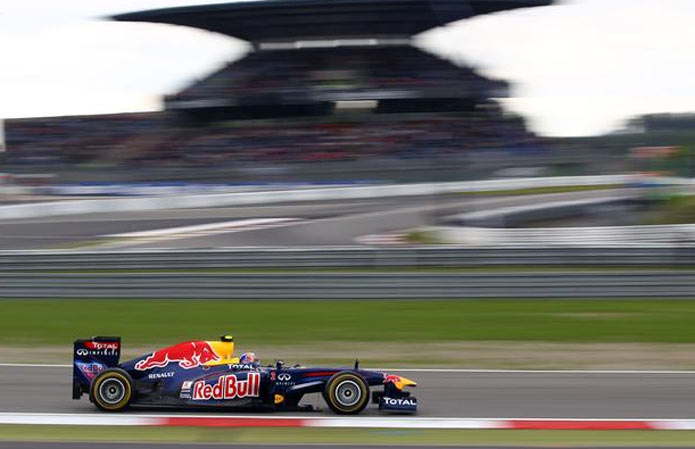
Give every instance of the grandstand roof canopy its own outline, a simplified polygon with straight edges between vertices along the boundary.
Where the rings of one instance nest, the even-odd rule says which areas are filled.
[[[398,38],[409,37],[419,33],[454,21],[494,12],[525,7],[550,5],[553,0],[263,0],[160,9],[115,15],[114,20],[125,21],[153,22],[187,26],[209,30],[253,42],[276,42],[309,39],[366,38]]]

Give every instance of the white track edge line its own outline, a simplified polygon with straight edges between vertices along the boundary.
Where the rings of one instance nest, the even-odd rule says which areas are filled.
[[[49,368],[70,368],[74,365],[66,364],[44,364],[22,363],[0,363],[0,367],[26,367]]]
[[[645,427],[645,430],[662,431],[695,430],[695,419],[670,419],[656,420],[634,419],[522,419],[494,418],[490,419],[480,418],[425,418],[415,417],[411,418],[393,417],[384,418],[376,417],[314,417],[310,418],[294,417],[287,417],[283,419],[296,421],[298,427],[311,428],[377,428],[386,429],[390,428],[431,429],[477,429],[481,430],[500,429],[518,430],[519,424],[525,421],[536,421],[538,430],[553,428],[553,421],[562,421],[578,424],[585,422],[593,422],[601,430],[599,422],[626,422],[639,424]],[[175,417],[187,419],[185,416],[127,415],[61,414],[1,413],[0,424],[39,425],[104,426],[168,426],[173,424],[168,420]],[[213,417],[209,416],[194,416],[200,420],[218,419],[222,421],[230,418],[234,420],[254,419],[273,420],[268,416],[217,416]],[[187,425],[196,426],[194,422]]]
[[[222,419],[236,418],[241,419],[255,419],[268,420],[285,419],[308,420],[322,420],[359,421],[366,419],[376,422],[400,419],[407,421],[450,421],[454,422],[461,421],[478,421],[482,422],[495,421],[530,421],[563,422],[567,421],[580,422],[695,422],[695,417],[691,418],[598,418],[548,417],[501,417],[497,418],[487,417],[408,417],[400,418],[396,416],[357,416],[351,417],[329,416],[305,416],[276,414],[270,415],[259,415],[238,413],[230,414],[140,414],[131,413],[116,415],[105,413],[56,413],[34,412],[0,412],[0,418],[7,416],[68,417],[90,418],[101,417],[109,417],[117,419],[136,418],[196,418],[207,419],[211,418]]]

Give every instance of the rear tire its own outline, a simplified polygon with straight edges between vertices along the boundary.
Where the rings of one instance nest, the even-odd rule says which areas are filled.
[[[132,400],[134,391],[132,378],[127,372],[119,368],[110,368],[101,372],[93,381],[90,387],[90,399],[100,410],[114,412],[125,410],[130,404]]]
[[[323,394],[324,399],[331,410],[337,414],[357,414],[363,411],[368,404],[370,399],[370,391],[368,383],[359,375],[353,372],[348,371],[344,371],[335,374],[327,381]]]

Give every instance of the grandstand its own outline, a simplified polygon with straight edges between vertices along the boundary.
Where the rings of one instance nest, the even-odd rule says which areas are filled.
[[[337,101],[368,100],[384,101],[414,99],[481,99],[508,96],[508,86],[505,82],[486,79],[469,68],[462,68],[408,45],[371,45],[353,46],[255,51],[239,61],[228,66],[166,100],[170,109],[202,108],[207,105],[212,108],[242,108],[250,106],[286,104],[318,104]]]
[[[86,163],[133,167],[241,167],[379,160],[434,160],[466,162],[470,152],[488,149],[503,152],[540,154],[545,150],[542,140],[527,131],[522,118],[505,115],[494,99],[509,96],[509,83],[485,77],[473,68],[454,63],[411,45],[416,34],[455,21],[502,10],[548,5],[552,0],[267,0],[153,10],[117,15],[114,20],[162,23],[189,26],[221,33],[248,41],[253,49],[244,57],[166,97],[163,113],[8,120],[6,162],[13,164],[63,164]]]

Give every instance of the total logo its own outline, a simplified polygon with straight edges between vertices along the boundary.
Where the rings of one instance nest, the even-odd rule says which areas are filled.
[[[393,406],[415,406],[417,405],[415,400],[411,398],[395,398],[383,397],[383,400],[386,405]]]
[[[259,397],[260,373],[247,373],[247,380],[240,380],[233,374],[223,376],[218,379],[216,384],[212,385],[208,384],[204,381],[198,381],[194,384],[193,389],[192,400],[221,400],[250,397]]]
[[[96,350],[109,349],[114,350],[118,350],[120,346],[119,342],[102,342],[88,341],[84,342],[84,346],[88,349]]]
[[[234,370],[249,370],[254,369],[257,367],[255,365],[251,364],[233,364],[229,366],[231,367],[230,368]]]

